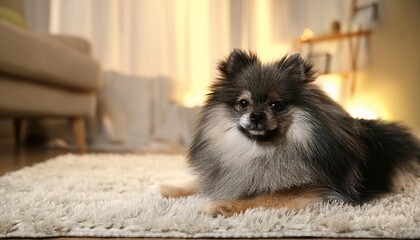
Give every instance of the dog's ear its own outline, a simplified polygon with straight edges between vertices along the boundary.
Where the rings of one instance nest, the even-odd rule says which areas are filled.
[[[220,62],[218,66],[219,71],[222,76],[222,77],[227,78],[234,76],[234,75],[239,73],[244,69],[249,66],[259,61],[257,57],[254,53],[248,51],[244,51],[235,48],[230,54],[228,58],[224,61]]]
[[[307,83],[312,82],[316,79],[316,73],[313,69],[313,68],[312,64],[306,61],[302,58],[300,54],[292,54],[294,55],[284,57],[279,61],[276,63],[279,68],[280,71],[287,75],[290,79],[294,79],[295,81],[299,81],[303,83]]]

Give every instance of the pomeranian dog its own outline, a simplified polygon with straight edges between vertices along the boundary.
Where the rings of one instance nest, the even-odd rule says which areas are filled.
[[[413,159],[419,159],[420,147],[418,139],[403,126],[378,120],[353,119],[344,109],[313,84],[316,77],[311,64],[303,60],[299,54],[287,56],[276,62],[269,64],[264,64],[252,53],[235,49],[226,60],[219,64],[220,77],[212,84],[198,124],[196,134],[188,153],[188,163],[197,177],[196,183],[183,187],[161,186],[161,195],[165,197],[178,197],[199,194],[212,199],[203,210],[206,214],[230,216],[250,208],[280,208],[299,209],[322,200],[337,200],[353,204],[360,204],[381,193],[392,190],[395,172]]]

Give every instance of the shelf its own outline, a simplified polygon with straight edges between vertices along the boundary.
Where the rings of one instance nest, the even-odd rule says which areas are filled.
[[[358,30],[358,31],[339,33],[334,33],[311,37],[306,39],[298,39],[294,40],[294,46],[300,53],[302,48],[305,44],[309,49],[309,53],[313,52],[312,48],[318,43],[332,41],[338,41],[342,40],[349,39],[350,56],[351,64],[351,70],[348,74],[344,75],[351,80],[351,94],[354,94],[355,88],[356,75],[351,73],[355,73],[357,69],[358,64],[357,66],[360,45],[360,41],[362,37],[369,37],[373,32],[369,30]],[[329,67],[324,68],[329,70]]]
[[[316,43],[325,41],[329,41],[340,40],[342,39],[355,37],[368,36],[372,33],[370,30],[360,30],[358,31],[350,32],[333,34],[329,34],[318,36],[312,37],[304,40],[300,39],[295,40],[295,44]]]

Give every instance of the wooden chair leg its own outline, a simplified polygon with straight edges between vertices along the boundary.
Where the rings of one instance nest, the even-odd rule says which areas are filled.
[[[86,151],[86,143],[85,124],[85,119],[82,117],[71,117],[70,120],[74,137],[77,148],[80,154],[81,153],[85,153]]]
[[[14,135],[15,145],[18,149],[23,143],[24,139],[26,136],[27,121],[23,119],[19,118],[15,118],[13,124],[14,122]]]
[[[20,119],[14,119],[14,123],[13,121],[14,127],[14,137],[15,147],[19,147],[21,142],[21,132],[22,120]]]

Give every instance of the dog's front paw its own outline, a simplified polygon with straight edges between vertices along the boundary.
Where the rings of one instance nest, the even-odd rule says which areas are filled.
[[[174,186],[170,185],[163,184],[159,186],[159,191],[161,196],[165,198],[177,198],[186,197],[192,195],[196,194],[196,190],[194,186],[192,185],[187,185],[183,187]]]
[[[179,191],[180,193],[179,187],[176,187],[171,185],[162,184],[158,186],[159,190],[158,190],[161,196],[165,198],[178,198],[179,196]]]
[[[230,217],[236,214],[243,212],[243,209],[242,209],[236,205],[235,205],[234,201],[226,201],[220,200],[222,201],[214,201],[207,203],[201,212],[205,214],[209,215],[213,217],[218,217],[216,216],[221,215],[225,217]]]

